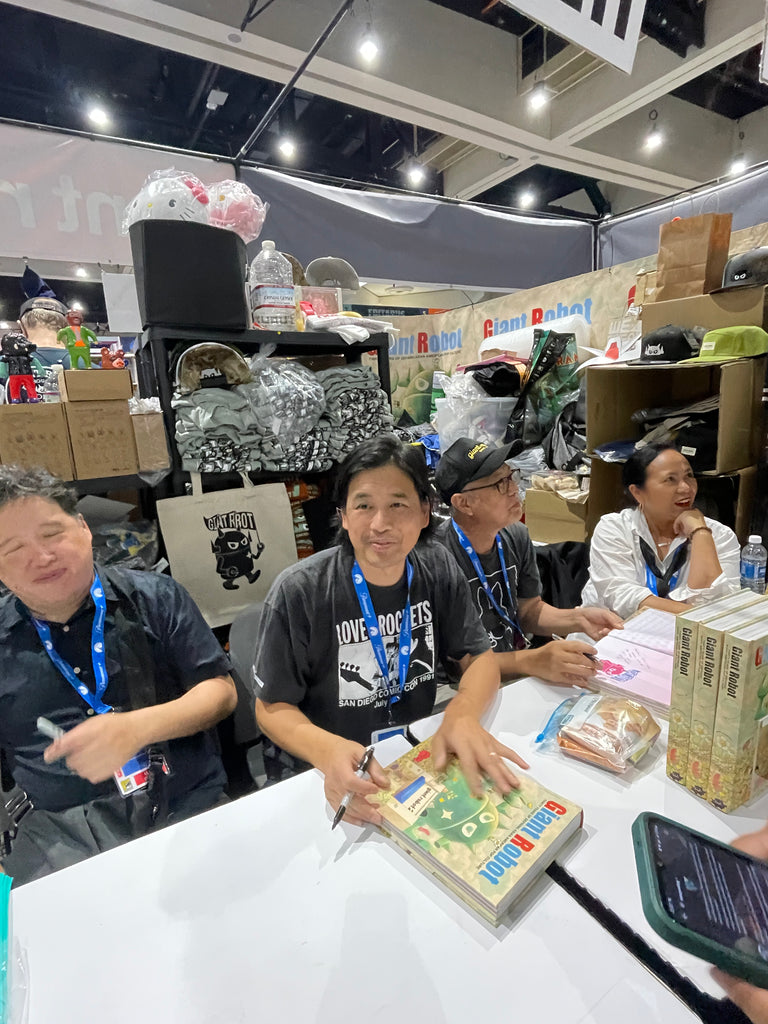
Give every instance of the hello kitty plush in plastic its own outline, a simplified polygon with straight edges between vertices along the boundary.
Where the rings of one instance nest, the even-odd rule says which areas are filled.
[[[224,180],[208,186],[207,192],[209,200],[209,224],[235,231],[247,243],[256,239],[260,233],[269,207],[245,183],[232,180]]]
[[[209,223],[209,200],[205,185],[193,174],[171,169],[156,171],[150,174],[139,193],[127,206],[124,214],[122,229],[125,234],[131,225],[138,221],[150,219],[177,220],[193,221],[203,223]]]

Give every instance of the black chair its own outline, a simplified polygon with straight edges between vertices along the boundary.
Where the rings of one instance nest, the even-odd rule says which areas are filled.
[[[218,731],[222,749],[222,757],[228,778],[228,795],[233,798],[252,792],[258,787],[248,763],[248,751],[262,741],[263,737],[255,721],[254,700],[249,683],[256,650],[256,634],[263,607],[262,603],[256,603],[239,614],[230,626],[229,635],[229,651],[232,668],[231,674],[236,687],[238,700],[234,713],[219,725]]]

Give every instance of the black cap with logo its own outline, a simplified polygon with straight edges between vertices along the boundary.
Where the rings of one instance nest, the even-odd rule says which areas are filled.
[[[435,481],[437,489],[445,503],[450,505],[452,496],[461,491],[470,483],[491,475],[509,459],[520,453],[524,447],[524,443],[518,439],[499,447],[476,441],[463,436],[453,443],[440,458],[435,474]]]
[[[643,335],[641,342],[641,354],[639,359],[629,361],[629,365],[646,364],[670,364],[694,357],[698,354],[704,332],[703,328],[690,329],[669,324]]]

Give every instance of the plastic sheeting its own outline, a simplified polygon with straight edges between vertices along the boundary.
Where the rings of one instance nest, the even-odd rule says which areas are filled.
[[[240,177],[271,207],[262,234],[305,264],[312,259],[330,254],[344,256],[355,268],[359,277],[498,290],[529,288],[590,271],[592,267],[592,225],[575,220],[527,217],[422,197],[349,190],[297,178],[277,172],[242,168]],[[250,246],[249,257],[255,255],[255,247]]]

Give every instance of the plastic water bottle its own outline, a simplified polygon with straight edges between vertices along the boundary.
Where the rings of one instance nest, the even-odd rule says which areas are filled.
[[[259,253],[253,260],[250,267],[249,281],[252,313],[255,323],[270,330],[296,331],[295,299],[291,264],[275,247],[274,241],[265,240]]]
[[[741,553],[740,568],[741,585],[742,589],[749,589],[761,595],[765,593],[766,585],[766,564],[768,560],[768,552],[762,543],[762,537],[758,535],[749,535],[748,544],[744,546]]]

